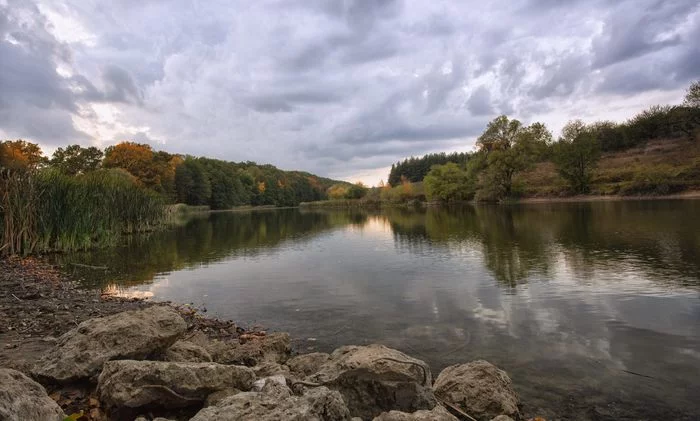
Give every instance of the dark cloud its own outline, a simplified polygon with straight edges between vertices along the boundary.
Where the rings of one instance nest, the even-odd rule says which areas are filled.
[[[473,116],[477,116],[492,115],[494,112],[491,102],[491,96],[488,88],[481,86],[474,91],[471,95],[467,101],[467,108]]]
[[[240,160],[251,160],[350,178],[357,173],[366,173],[407,156],[441,150],[468,149],[492,115],[503,113],[525,120],[540,120],[555,126],[585,111],[587,118],[606,118],[622,95],[641,99],[628,113],[652,105],[650,98],[661,90],[680,94],[700,68],[700,4],[695,0],[524,0],[489,2],[443,0],[420,2],[393,0],[263,0],[234,5],[227,2],[192,2],[185,0],[120,0],[112,2],[85,2],[81,0],[0,0],[0,45],[0,134],[16,137],[29,137],[48,145],[75,138],[108,143],[128,137],[176,152]]]
[[[141,93],[130,74],[124,69],[118,66],[110,65],[104,69],[103,76],[103,81],[105,86],[104,99],[110,102],[128,102],[141,103],[142,98]]]
[[[664,49],[678,45],[682,42],[682,36],[673,32],[692,12],[700,9],[700,4],[695,0],[641,0],[622,2],[610,11],[604,26],[603,34],[594,41],[594,66],[599,68]]]

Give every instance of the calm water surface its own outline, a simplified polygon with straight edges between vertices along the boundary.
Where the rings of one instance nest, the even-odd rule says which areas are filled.
[[[328,351],[345,344],[383,343],[428,361],[436,372],[450,364],[483,358],[508,370],[525,405],[525,414],[564,419],[700,419],[700,200],[464,207],[415,211],[393,209],[381,212],[281,210],[213,214],[199,217],[174,230],[131,240],[128,247],[61,257],[67,261],[109,266],[107,273],[85,270],[78,274],[86,286],[139,291],[161,299],[206,306],[209,314],[292,333],[297,349]]]

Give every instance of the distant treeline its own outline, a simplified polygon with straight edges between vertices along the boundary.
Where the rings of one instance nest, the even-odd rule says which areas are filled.
[[[50,158],[45,156],[37,144],[21,140],[0,141],[0,254],[25,254],[49,251],[64,251],[116,244],[121,234],[153,230],[163,223],[166,204],[178,202],[196,206],[208,206],[214,209],[225,209],[245,205],[294,206],[303,201],[326,200],[328,187],[345,185],[340,182],[297,171],[282,171],[271,165],[258,165],[252,162],[235,163],[212,159],[178,155],[152,149],[149,145],[127,142],[108,147],[104,152],[98,148],[73,145],[57,149]]]
[[[106,148],[104,152],[95,147],[83,147],[75,145],[57,149],[51,158],[45,157],[37,144],[21,140],[0,142],[0,169],[17,170],[25,169],[39,171],[54,170],[68,176],[78,176],[106,169],[121,170],[137,184],[161,195],[166,203],[184,203],[190,205],[207,205],[214,209],[224,209],[244,205],[260,205],[293,206],[303,201],[324,200],[329,187],[339,182],[304,172],[281,170],[271,165],[259,165],[254,162],[230,162],[214,159],[173,154],[162,151],[154,151],[149,145],[130,142],[125,142]]]
[[[403,160],[392,165],[388,179],[388,183],[393,186],[397,186],[403,181],[418,182],[423,180],[430,170],[433,165],[443,165],[450,162],[462,165],[464,165],[469,157],[469,153],[460,153],[456,152],[448,154],[443,152],[441,153],[428,154],[421,157],[411,157]]]
[[[477,141],[477,151],[465,154],[430,154],[420,158],[411,158],[393,165],[389,177],[391,187],[423,180],[427,199],[443,201],[477,200],[496,201],[524,196],[531,189],[527,182],[543,183],[534,176],[522,177],[538,167],[544,168],[539,175],[548,176],[545,164],[553,165],[559,178],[548,189],[548,194],[565,195],[591,193],[594,183],[606,181],[596,171],[601,156],[605,153],[609,155],[641,146],[652,140],[665,140],[688,139],[694,146],[700,137],[700,82],[694,82],[689,89],[682,105],[653,106],[623,123],[602,121],[586,124],[579,120],[570,121],[564,128],[560,137],[555,140],[544,124],[536,122],[528,126],[506,116],[500,116],[491,121]],[[693,145],[685,154],[683,165],[669,157],[666,162],[655,162],[647,166],[634,162],[633,172],[608,173],[608,181],[617,183],[608,189],[601,189],[594,194],[666,194],[680,191],[691,185],[700,184],[700,159]]]

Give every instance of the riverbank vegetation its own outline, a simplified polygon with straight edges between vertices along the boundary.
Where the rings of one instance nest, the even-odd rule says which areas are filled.
[[[0,254],[9,255],[86,249],[95,246],[115,245],[122,234],[147,231],[159,228],[172,213],[182,213],[182,207],[166,206],[177,203],[188,205],[187,209],[229,209],[242,206],[295,206],[301,202],[327,199],[327,189],[333,185],[344,187],[344,183],[296,171],[282,171],[271,165],[258,165],[252,162],[237,163],[154,151],[149,145],[125,142],[107,148],[104,152],[97,148],[72,145],[57,149],[50,158],[44,155],[39,145],[24,140],[0,141]],[[362,195],[364,190],[346,183],[357,194]]]
[[[433,154],[406,160],[393,166],[389,178],[424,183],[427,200],[447,202],[468,200],[487,201],[498,201],[530,197],[562,197],[582,194],[601,195],[667,195],[700,188],[700,82],[695,82],[689,89],[682,105],[651,107],[623,123],[604,121],[590,123],[574,120],[565,125],[560,136],[556,141],[543,123],[536,123],[526,126],[517,120],[502,116],[492,120],[477,141],[477,150],[464,156],[457,154]],[[434,165],[422,176],[426,164],[437,158],[448,160],[442,164]]]

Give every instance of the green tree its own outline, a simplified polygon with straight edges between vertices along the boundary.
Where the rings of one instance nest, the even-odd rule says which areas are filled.
[[[569,184],[573,191],[577,193],[585,193],[589,192],[592,173],[595,168],[600,157],[600,144],[594,132],[580,120],[575,120],[568,123],[563,129],[561,138],[554,146],[554,154],[553,159],[559,173]]]
[[[515,119],[511,120],[506,116],[499,116],[488,124],[487,128],[477,141],[480,150],[486,157],[487,167],[482,180],[480,199],[497,200],[513,195],[513,179],[517,173],[530,167],[547,148],[551,138],[551,134],[542,123],[534,123],[529,126],[523,126],[521,122]]]
[[[64,148],[59,148],[53,153],[52,158],[49,163],[63,173],[67,175],[73,175],[82,174],[99,169],[101,165],[103,156],[103,152],[94,146],[85,148],[77,145],[70,145]]]
[[[700,80],[699,80],[692,83],[688,89],[684,101],[684,105],[689,107],[693,107],[700,108]]]
[[[449,163],[442,165],[434,165],[424,179],[424,184],[427,196],[429,200],[437,200],[445,202],[453,201],[468,200],[472,198],[474,194],[474,183],[469,177],[467,172],[454,163]]]
[[[346,198],[351,199],[360,199],[366,196],[368,190],[366,186],[365,187],[363,183],[359,182],[352,185],[347,189],[346,195],[345,193]]]

